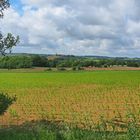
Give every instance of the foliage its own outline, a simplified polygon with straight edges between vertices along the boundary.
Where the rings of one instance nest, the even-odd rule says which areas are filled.
[[[32,66],[41,67],[46,67],[47,66],[48,60],[46,57],[37,55],[34,55],[31,57],[32,61]]]
[[[1,57],[0,60],[0,68],[13,69],[24,68],[28,68],[32,67],[32,61],[30,57],[22,56],[14,56],[8,57],[10,56],[4,56],[6,57]]]
[[[8,52],[11,53],[13,47],[17,45],[19,42],[19,36],[16,37],[14,36],[10,33],[8,33],[6,37],[3,37],[1,34],[0,43],[0,53],[5,56],[6,55],[6,51],[10,51]]]
[[[37,56],[32,56],[34,66],[49,67],[63,67],[63,68],[65,67],[70,68],[70,67],[75,70],[77,69],[77,71],[79,66],[79,68],[86,67],[105,67],[120,66],[136,67],[140,67],[140,58],[139,60],[131,59],[125,59],[121,58],[123,59],[118,58],[102,59],[98,59],[82,57],[83,58],[79,57],[64,57],[63,59],[63,57],[52,59],[51,60],[47,59],[47,55],[45,60],[45,56],[41,56],[37,55],[39,56],[35,55]],[[37,64],[38,63],[40,64]]]
[[[93,130],[87,130],[81,129],[74,127],[72,128],[66,125],[60,125],[52,121],[53,122],[49,122],[41,121],[40,122],[28,123],[18,127],[11,127],[7,129],[5,128],[0,130],[0,137],[4,140],[129,140],[124,137],[126,135],[117,133],[114,134],[112,133],[107,133],[106,137],[104,137],[104,133],[106,132],[97,132]]]
[[[4,9],[8,8],[10,6],[9,1],[10,0],[0,0],[0,17],[3,17],[3,13]]]
[[[16,97],[10,97],[6,94],[0,93],[0,115],[3,115],[10,105],[15,101],[16,101]]]
[[[98,126],[102,129],[103,129],[102,131],[98,130],[91,129],[91,130],[76,128],[78,127],[71,127],[67,125],[63,124],[59,125],[61,124],[51,121],[52,122],[43,121],[43,120],[41,121],[29,122],[24,124],[20,126],[13,126],[6,128],[1,128],[0,131],[0,137],[4,140],[46,140],[139,140],[139,137],[137,137],[136,133],[133,133],[133,134],[129,131],[130,127],[128,125],[128,130],[125,132],[120,132],[110,131],[110,132],[101,124]],[[136,129],[134,125],[133,129]]]
[[[49,60],[47,56],[35,55],[15,55],[13,56],[9,56],[5,58],[1,57],[0,58],[0,68],[11,68],[9,69],[16,68],[23,68],[40,67],[57,68],[58,70],[61,69],[71,68],[73,70],[82,70],[84,66],[85,67],[92,67],[105,68],[109,68],[115,66],[120,66],[127,67],[125,66],[132,67],[140,67],[140,59],[137,60],[133,59],[119,59],[115,58],[105,59],[94,59],[84,58],[70,57],[66,58],[66,57],[62,59],[58,58]]]

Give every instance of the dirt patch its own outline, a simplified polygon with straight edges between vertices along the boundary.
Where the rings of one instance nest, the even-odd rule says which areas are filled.
[[[84,70],[90,71],[103,70],[119,70],[117,71],[122,70],[122,71],[125,70],[123,71],[127,70],[129,71],[130,70],[140,70],[140,68],[132,67],[121,67],[118,66],[114,67],[104,68],[90,67],[84,67]]]

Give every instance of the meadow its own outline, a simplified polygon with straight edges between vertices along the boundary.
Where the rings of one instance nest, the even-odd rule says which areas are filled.
[[[129,114],[134,113],[139,121],[140,105],[140,71],[99,71],[89,72],[83,71],[81,72],[43,72],[37,73],[9,72],[5,72],[0,73],[0,92],[6,93],[10,96],[16,95],[17,99],[15,103],[9,107],[6,113],[0,117],[0,124],[5,126],[16,125],[20,125],[26,122],[42,120],[52,121],[57,122],[62,122],[71,126],[76,126],[80,128],[89,129],[93,128],[97,125],[102,121],[112,122],[119,127],[116,130],[121,131],[125,129],[118,126],[126,124],[129,120]],[[113,127],[108,129],[111,130]]]

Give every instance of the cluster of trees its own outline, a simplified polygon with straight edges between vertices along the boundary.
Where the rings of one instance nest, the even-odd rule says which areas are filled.
[[[123,60],[117,59],[100,59],[100,60],[81,58],[83,59],[76,59],[60,60],[56,60],[52,63],[53,62],[49,62],[51,68],[52,67],[101,67],[99,68],[104,67],[120,66],[136,67],[140,67],[140,59],[139,61],[133,60],[125,60],[121,59]]]
[[[140,59],[139,61],[131,60],[127,60],[121,59],[123,60],[117,59],[111,58],[113,59],[107,59],[93,60],[84,60],[80,61],[78,65],[82,67],[90,67],[88,66],[95,67],[108,67],[117,66],[121,66],[136,67],[140,67]]]
[[[8,57],[10,56],[6,56],[4,57],[0,57],[0,68],[11,69],[26,68],[31,68],[32,66],[32,61],[30,57],[22,56],[12,56]]]
[[[125,59],[121,58],[123,59],[116,58],[104,59],[106,58],[102,59],[89,58],[79,57],[81,58],[77,57],[75,57],[69,58],[71,57],[66,58],[66,57],[64,58],[60,58],[52,60],[47,61],[47,66],[52,67],[74,67],[72,68],[77,67],[100,67],[98,68],[104,67],[121,66],[136,67],[140,67],[140,58],[139,60],[131,59],[133,60],[129,59]]]
[[[129,60],[113,58],[111,59],[94,59],[73,57],[69,57],[52,59],[48,59],[47,56],[33,55],[16,55],[14,56],[10,56],[0,57],[0,68],[13,69],[24,68],[41,67],[56,68],[60,69],[67,68],[73,68],[73,70],[79,69],[83,67],[104,67],[121,66],[136,67],[140,67],[140,60],[133,60],[127,59]]]
[[[0,68],[3,69],[14,69],[25,68],[40,67],[49,67],[49,62],[47,58],[48,57],[45,57],[37,55],[28,56],[22,55],[19,55],[15,56],[1,56],[0,59]]]

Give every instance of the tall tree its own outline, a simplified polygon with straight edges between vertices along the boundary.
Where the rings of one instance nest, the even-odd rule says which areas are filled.
[[[10,6],[9,0],[0,0],[0,17],[3,17],[3,11]]]
[[[2,93],[0,93],[0,115],[3,115],[11,104],[15,101],[16,101],[16,97],[9,97],[9,96]],[[13,34],[7,34],[7,37],[5,38],[4,39],[1,33],[0,34],[0,51],[3,50],[2,52],[5,54],[4,52],[7,50],[4,51],[5,46],[10,49],[11,47],[11,45],[9,44],[11,44],[15,45],[16,41],[15,43],[15,39],[12,35]],[[8,8],[10,6],[9,1],[10,0],[0,0],[0,18],[4,17],[3,16],[3,13],[4,9]],[[20,39],[18,38],[16,40],[17,41]]]
[[[12,49],[15,45],[16,46],[19,42],[19,36],[16,37],[14,36],[10,33],[8,33],[6,37],[2,37],[4,36],[0,33],[0,54],[5,55],[8,50],[10,54]],[[4,17],[3,16],[3,11],[10,6],[9,0],[0,0],[0,18]]]
[[[3,11],[10,6],[9,1],[10,0],[0,0],[0,18],[4,17],[3,16]],[[0,41],[2,39],[2,35],[0,31]]]

